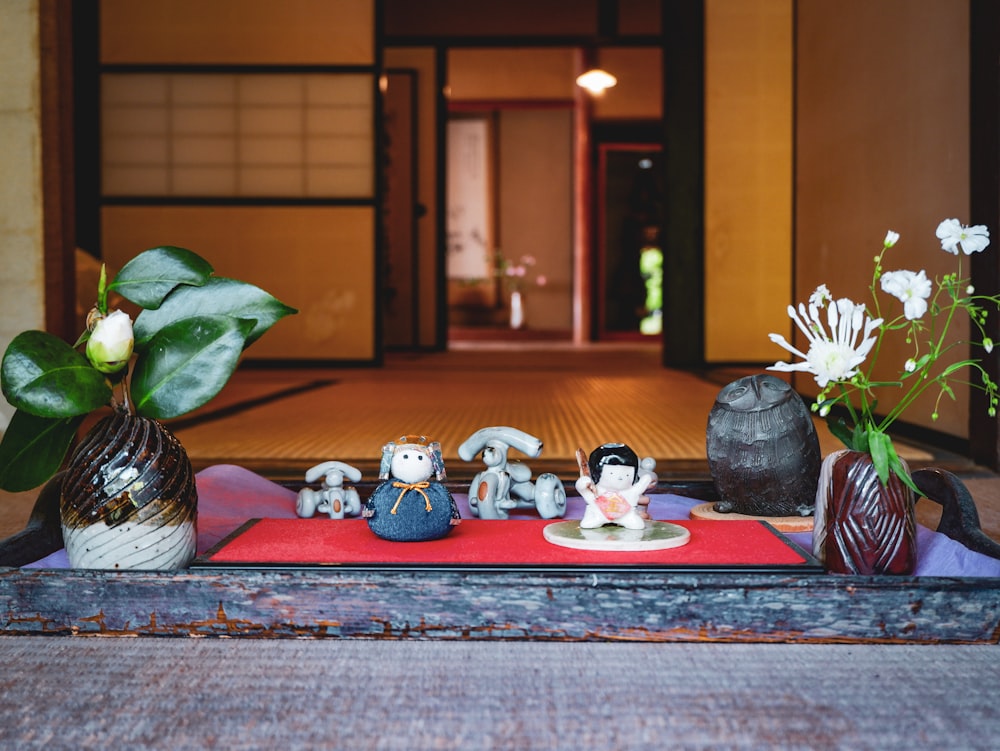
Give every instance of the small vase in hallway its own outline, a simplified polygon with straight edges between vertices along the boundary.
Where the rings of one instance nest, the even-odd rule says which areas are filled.
[[[511,329],[519,330],[525,327],[525,314],[523,297],[520,291],[515,290],[511,292],[510,299],[510,315],[509,324]]]

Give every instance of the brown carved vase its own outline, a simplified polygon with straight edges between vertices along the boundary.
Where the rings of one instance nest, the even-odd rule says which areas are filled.
[[[62,485],[60,511],[64,542],[70,565],[75,568],[106,569],[170,570],[187,566],[196,554],[197,495],[192,467],[186,452],[174,435],[156,420],[125,413],[117,412],[99,421],[87,434],[72,455]]]
[[[906,575],[913,572],[916,562],[916,527],[913,492],[893,473],[885,486],[881,482],[868,453],[841,450],[827,456],[822,466],[816,500],[813,551],[830,572],[861,575],[884,574]]]

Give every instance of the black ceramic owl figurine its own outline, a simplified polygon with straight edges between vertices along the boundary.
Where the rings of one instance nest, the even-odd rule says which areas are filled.
[[[783,380],[767,374],[759,374],[738,379],[721,390],[709,415],[706,438],[708,461],[714,484],[720,499],[712,508],[719,513],[733,512],[755,516],[808,516],[813,513],[821,463],[819,441],[808,409],[801,397]]]

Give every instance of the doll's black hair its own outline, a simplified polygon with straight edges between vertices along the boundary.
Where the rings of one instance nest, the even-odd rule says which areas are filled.
[[[593,450],[588,459],[588,464],[593,482],[599,484],[603,469],[607,465],[618,465],[631,467],[638,472],[639,460],[637,455],[628,445],[621,443],[607,443]]]

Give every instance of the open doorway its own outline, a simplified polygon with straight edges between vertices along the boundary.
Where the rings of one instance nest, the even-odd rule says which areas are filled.
[[[474,339],[573,339],[573,106],[479,106],[452,111],[448,127],[447,183],[449,340]]]
[[[598,259],[594,288],[596,299],[596,333],[598,339],[657,340],[662,336],[664,250],[661,240],[663,219],[663,190],[661,180],[661,146],[649,143],[601,143],[598,149],[597,181]]]

